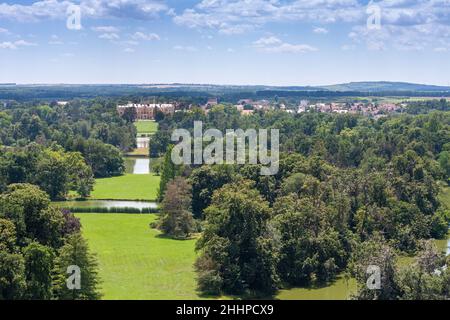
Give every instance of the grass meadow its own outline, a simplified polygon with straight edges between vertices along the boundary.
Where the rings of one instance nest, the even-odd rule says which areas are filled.
[[[154,300],[201,299],[196,292],[196,280],[193,266],[196,256],[195,249],[195,240],[178,241],[162,237],[158,231],[150,228],[149,224],[157,219],[157,215],[111,214],[75,214],[81,219],[83,233],[89,242],[90,248],[98,256],[102,285],[103,299],[121,299]],[[294,288],[280,291],[276,297],[277,299],[308,300],[344,300],[349,298],[350,294],[356,290],[355,280],[340,277],[333,283],[324,287],[302,288]],[[441,196],[442,201],[450,206],[450,188],[445,188]],[[408,264],[413,261],[413,257],[400,257],[399,263]],[[446,244],[446,240],[440,240],[436,242],[444,251]]]
[[[76,214],[81,220],[83,233],[89,243],[91,251],[97,254],[99,262],[99,274],[102,281],[101,290],[103,294],[102,299],[113,300],[117,299],[160,300],[167,299],[171,300],[178,299],[199,299],[195,289],[196,285],[193,263],[195,259],[195,240],[188,240],[182,241],[165,238],[160,236],[158,231],[150,228],[149,224],[157,219],[157,215],[103,214]]]
[[[158,123],[154,121],[148,120],[139,120],[135,122],[135,125],[137,129],[138,134],[151,134],[155,133],[158,129]]]
[[[157,192],[159,185],[160,177],[152,174],[139,175],[129,174],[124,174],[126,175],[116,177],[97,179],[92,193],[90,199],[103,200],[139,200],[154,201],[157,197]]]

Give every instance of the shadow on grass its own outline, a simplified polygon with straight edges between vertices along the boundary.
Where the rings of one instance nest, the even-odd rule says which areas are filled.
[[[197,295],[201,298],[205,299],[232,300],[280,300],[277,296],[280,292],[280,290],[305,289],[308,290],[317,290],[329,287],[334,285],[338,280],[343,280],[348,282],[351,279],[344,275],[340,275],[329,281],[316,282],[309,284],[304,284],[292,285],[282,284],[278,290],[271,295],[266,295],[260,294],[253,292],[249,292],[239,295],[230,294],[224,293],[218,295],[206,294],[203,293],[196,289]]]
[[[198,238],[197,234],[196,236],[195,234],[188,237],[184,237],[180,238],[175,237],[161,233],[160,232],[158,229],[153,228],[151,229],[155,230],[159,232],[156,236],[155,234],[155,238],[167,239],[171,240],[180,241],[194,240]]]

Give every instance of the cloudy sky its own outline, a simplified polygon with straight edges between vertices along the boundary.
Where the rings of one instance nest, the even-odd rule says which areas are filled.
[[[444,85],[450,85],[450,0],[387,0],[370,2],[366,0],[129,0],[34,0],[22,1],[0,0],[0,82],[33,83],[170,83],[174,82],[228,84],[311,85],[370,80],[402,81]]]

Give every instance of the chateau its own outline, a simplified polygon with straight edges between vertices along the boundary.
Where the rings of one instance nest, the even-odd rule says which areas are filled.
[[[136,108],[136,120],[154,120],[156,109],[166,114],[173,114],[175,110],[174,104],[136,104],[130,103],[126,105],[121,105],[116,108],[120,116],[124,115],[125,110],[129,108]]]

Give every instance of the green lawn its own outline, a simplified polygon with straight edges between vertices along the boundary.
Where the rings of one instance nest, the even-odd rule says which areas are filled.
[[[104,299],[171,300],[184,299],[203,299],[196,293],[196,277],[193,267],[195,260],[195,240],[179,241],[160,237],[159,232],[149,227],[150,223],[156,219],[156,215],[110,214],[75,214],[81,219],[83,234],[88,241],[91,251],[96,254],[99,262],[99,272],[102,282],[101,289]],[[281,290],[276,298],[281,299],[307,300],[312,299],[347,299],[350,292],[354,290],[356,284],[353,278],[348,281],[340,277],[334,284],[327,287],[317,288],[296,288],[288,290]],[[221,297],[226,300],[231,297]]]
[[[352,294],[356,293],[357,289],[357,285],[356,280],[352,278],[348,279],[341,275],[337,279],[335,282],[327,286],[320,287],[306,288],[295,288],[284,290],[280,290],[276,298],[282,300],[346,300],[350,299]]]
[[[149,223],[156,219],[156,215],[104,214],[76,214],[81,220],[83,233],[89,244],[91,251],[97,254],[99,265],[99,274],[102,281],[101,290],[104,295],[102,299],[135,299],[139,300],[188,299],[199,299],[195,290],[196,283],[193,265],[195,258],[195,240],[180,241],[159,237],[159,232],[149,227]]]
[[[157,197],[157,192],[159,185],[160,177],[151,174],[147,175],[140,175],[126,174],[126,175],[110,178],[96,179],[96,183],[93,191],[91,194],[91,199],[106,200],[155,200]]]
[[[158,124],[157,122],[148,120],[148,121],[139,120],[135,122],[135,126],[136,126],[138,134],[150,134],[155,133],[158,129]]]
[[[195,240],[179,241],[159,237],[159,232],[149,228],[149,223],[156,219],[156,215],[106,214],[77,214],[81,219],[84,235],[88,239],[91,250],[98,255],[102,288],[104,299],[199,299],[195,289],[196,282],[193,267],[195,259]],[[281,299],[307,300],[312,299],[347,299],[357,286],[353,278],[348,281],[343,278],[338,278],[336,282],[326,287],[314,288],[294,288],[287,290],[281,290],[275,298]],[[450,188],[446,188],[441,195],[443,200],[449,203],[450,197]],[[140,177],[149,178],[149,176],[129,175],[125,179],[135,179]],[[446,241],[442,240],[444,247]],[[408,257],[409,262],[413,259]]]

